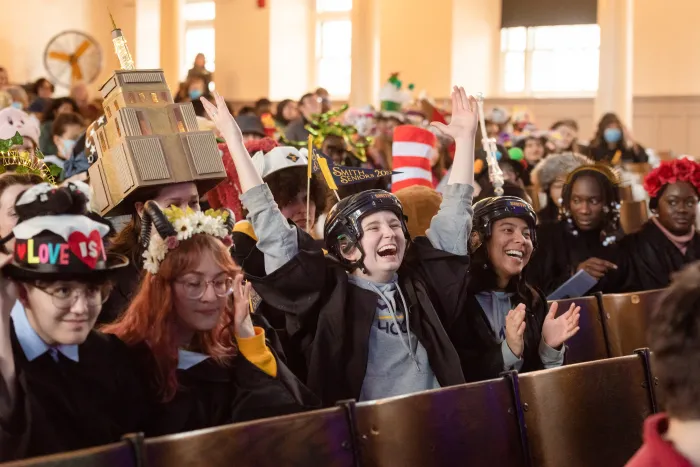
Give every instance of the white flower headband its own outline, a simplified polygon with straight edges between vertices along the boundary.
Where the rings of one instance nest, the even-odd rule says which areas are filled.
[[[168,232],[163,239],[162,232],[158,228],[160,236],[153,236],[149,241],[147,249],[143,252],[144,263],[143,267],[153,275],[157,274],[161,263],[169,251],[178,247],[180,242],[188,239],[197,234],[206,234],[219,238],[227,247],[232,245],[231,228],[235,222],[233,214],[228,210],[209,210],[205,212],[197,211],[188,208],[184,211],[178,207],[174,206],[161,211],[169,224]],[[150,226],[141,233],[150,235]]]

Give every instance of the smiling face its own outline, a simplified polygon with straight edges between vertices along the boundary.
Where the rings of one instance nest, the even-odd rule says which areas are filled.
[[[284,107],[282,111],[282,115],[287,121],[291,121],[297,119],[300,115],[297,103],[290,100]]]
[[[174,305],[177,325],[181,335],[192,335],[197,332],[210,330],[215,328],[226,305],[229,296],[220,297],[216,295],[214,288],[219,286],[228,279],[228,274],[218,265],[215,256],[208,250],[204,250],[199,263],[191,270],[185,271],[173,281]],[[200,299],[193,299],[198,293],[203,287],[207,287]],[[204,285],[208,281],[213,281],[213,283]]]
[[[603,209],[604,205],[603,193],[602,188],[596,179],[590,176],[584,175],[576,179],[572,187],[571,196],[569,206],[573,219],[577,227],[583,231],[589,231],[599,229],[603,221],[604,215]]]
[[[691,184],[687,182],[678,182],[669,185],[665,188],[661,197],[659,198],[657,211],[659,222],[668,230],[675,235],[684,235],[688,233],[695,224],[696,216],[696,210],[698,202],[698,195]]]
[[[512,278],[519,275],[528,263],[533,250],[530,228],[525,220],[518,218],[507,218],[498,220],[493,223],[491,236],[486,243],[489,259],[498,277],[506,283]]]
[[[558,133],[559,139],[554,143],[562,150],[569,150],[577,137],[577,133],[576,129],[571,127],[567,125],[561,125],[554,130]]]
[[[25,308],[28,319],[32,327],[47,345],[67,345],[82,344],[85,340],[96,321],[106,294],[103,287],[93,284],[89,285],[71,281],[60,281],[51,283],[27,284],[21,284],[19,293],[21,302]],[[80,289],[79,297],[72,306],[62,307],[55,306],[58,301],[71,295],[75,289]]]
[[[379,211],[362,218],[361,225],[363,233],[360,244],[365,254],[364,263],[367,275],[358,269],[352,273],[373,281],[384,283],[389,282],[402,263],[406,247],[406,239],[402,228],[402,224],[396,214],[390,211]],[[347,253],[343,253],[344,257],[352,261],[358,260],[362,254],[356,247]]]

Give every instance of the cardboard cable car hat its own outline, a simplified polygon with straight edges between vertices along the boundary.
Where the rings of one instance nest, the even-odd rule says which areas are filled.
[[[19,220],[13,231],[15,242],[13,254],[13,261],[3,268],[3,273],[10,278],[22,281],[84,280],[92,282],[107,279],[110,274],[130,264],[128,259],[121,255],[107,254],[102,240],[113,231],[110,223],[98,215],[90,212],[89,186],[81,182],[70,182],[65,186],[57,187],[44,183],[31,187],[18,197],[15,207]]]

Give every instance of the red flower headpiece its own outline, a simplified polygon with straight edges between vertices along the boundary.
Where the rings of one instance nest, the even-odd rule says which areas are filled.
[[[651,198],[657,197],[660,191],[668,184],[672,184],[680,181],[689,182],[700,194],[700,163],[694,161],[688,158],[682,158],[669,161],[665,161],[661,162],[660,166],[650,172],[644,179],[644,187]]]

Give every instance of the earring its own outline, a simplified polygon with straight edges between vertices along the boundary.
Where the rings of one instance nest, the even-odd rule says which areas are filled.
[[[488,269],[488,263],[486,263],[483,265],[483,269],[486,270]]]

